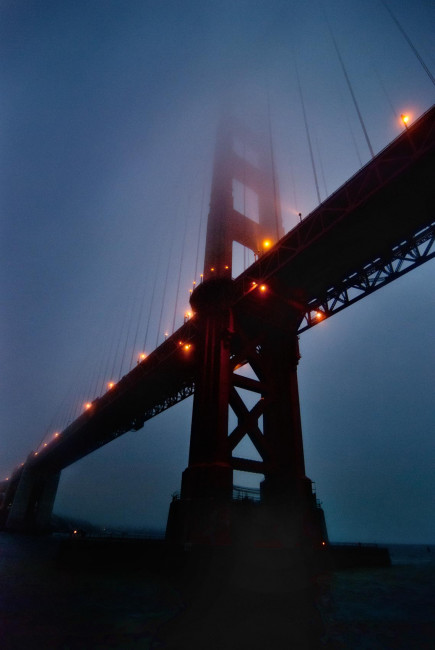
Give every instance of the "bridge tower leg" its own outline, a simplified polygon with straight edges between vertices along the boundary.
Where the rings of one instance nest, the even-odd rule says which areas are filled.
[[[231,500],[233,484],[233,469],[231,463],[231,453],[227,443],[229,394],[231,385],[230,348],[228,334],[231,330],[232,317],[229,306],[232,287],[231,280],[213,279],[197,287],[191,301],[196,313],[200,337],[195,353],[202,361],[197,367],[191,430],[189,464],[182,477],[181,500],[172,503],[168,522],[167,537],[173,541],[205,543],[224,543],[228,540],[228,505]]]
[[[24,532],[44,532],[49,530],[51,517],[60,477],[60,473],[44,473],[33,468],[24,466],[22,471],[5,525],[6,530]]]
[[[275,530],[277,541],[287,546],[307,545],[319,548],[327,538],[323,512],[317,503],[310,479],[306,477],[305,468],[298,388],[297,369],[300,356],[297,336],[294,332],[274,331],[272,336],[268,336],[261,348],[260,356],[264,358],[265,373],[263,381],[266,387],[265,404],[263,415],[263,433],[266,450],[264,468],[264,479],[261,484],[261,498],[265,517],[270,531]]]

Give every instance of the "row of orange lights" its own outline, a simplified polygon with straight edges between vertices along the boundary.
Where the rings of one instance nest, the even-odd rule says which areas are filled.
[[[269,239],[267,239],[263,241],[262,244],[263,249],[267,250],[268,249],[272,246],[272,241]],[[210,272],[215,272],[216,270],[216,268],[214,266],[210,268]],[[229,266],[225,264],[224,268],[225,270],[229,270]],[[201,282],[203,277],[203,276],[201,273]],[[191,292],[192,294],[192,289]]]
[[[59,432],[55,432],[52,439],[56,439],[60,437],[61,434]],[[48,442],[44,442],[43,444],[43,448],[44,448],[48,447],[49,443]],[[34,456],[36,456],[40,453],[37,451],[35,453],[34,451]],[[21,466],[24,466],[24,463],[21,463]]]

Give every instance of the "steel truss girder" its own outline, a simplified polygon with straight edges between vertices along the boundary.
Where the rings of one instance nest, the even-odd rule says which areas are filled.
[[[301,333],[314,326],[320,322],[386,285],[431,259],[435,256],[435,222],[417,233],[413,237],[393,248],[390,255],[374,261],[358,271],[349,273],[342,281],[329,289],[323,294],[310,300],[299,331]]]
[[[111,440],[115,439],[121,435],[133,430],[136,431],[140,430],[144,425],[146,421],[156,416],[179,403],[194,394],[194,382],[192,379],[191,381],[172,393],[168,395],[161,401],[146,409],[140,414],[136,414],[132,419],[124,421],[122,426],[113,431],[111,436]],[[100,446],[106,445],[109,440],[107,439],[102,440]]]

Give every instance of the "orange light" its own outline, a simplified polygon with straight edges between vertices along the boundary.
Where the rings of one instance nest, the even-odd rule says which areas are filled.
[[[270,240],[267,239],[263,241],[263,248],[267,249],[268,247],[269,249],[272,244]]]
[[[192,316],[192,312],[188,311],[187,311],[184,316],[185,319],[187,320],[191,318]]]
[[[6,477],[5,480],[8,481],[9,479],[9,477]]]
[[[77,532],[79,531],[75,530],[74,529],[73,534],[77,534]]]
[[[34,455],[37,456],[38,454],[38,452],[34,452]]]
[[[92,407],[92,404],[89,402],[88,401],[85,405],[85,409],[88,410]]]
[[[49,443],[44,443],[44,447],[47,447],[47,444]]]
[[[111,390],[115,385],[115,383],[113,382],[109,382],[107,385],[108,389]]]
[[[187,351],[191,348],[191,344],[185,344],[184,346],[184,350]]]
[[[267,286],[263,284],[264,285],[260,285],[259,290],[264,293],[265,291],[266,293],[267,287]]]
[[[401,120],[406,127],[410,120],[410,118],[409,114],[401,114]]]
[[[60,433],[59,432],[55,432],[54,435],[55,439],[56,438],[60,436]]]
[[[324,315],[321,311],[317,311],[315,315],[316,319],[319,320],[323,319]]]
[[[228,270],[229,268],[229,266],[227,265],[225,265],[225,269]]]
[[[139,360],[142,361],[146,359],[147,357],[146,353],[142,352],[139,356]]]
[[[214,272],[215,270],[214,266],[213,268],[212,266],[210,269],[211,272]]]
[[[196,284],[196,281],[193,281],[193,286],[197,285]]]
[[[322,541],[322,546],[326,546],[326,542],[324,541]]]
[[[251,286],[255,288],[257,285],[257,284],[254,280],[251,284]]]

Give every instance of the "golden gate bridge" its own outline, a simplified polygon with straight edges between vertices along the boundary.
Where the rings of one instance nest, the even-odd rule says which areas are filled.
[[[191,295],[192,313],[186,314],[186,322],[104,394],[88,403],[86,411],[35,452],[1,484],[3,525],[10,530],[45,530],[49,523],[61,470],[122,434],[140,429],[148,419],[194,394],[189,464],[183,475],[181,494],[171,505],[167,531],[168,540],[183,543],[235,543],[240,535],[240,512],[232,500],[234,470],[263,474],[261,502],[264,506],[251,533],[256,544],[321,545],[327,538],[323,517],[305,473],[296,371],[299,358],[297,336],[434,257],[434,192],[435,106],[411,125],[404,124],[404,132],[284,236],[282,227],[272,153],[268,143],[229,121],[223,121],[217,141],[207,232],[204,274]],[[258,196],[258,222],[234,208],[234,180],[241,182]],[[232,248],[234,240],[254,253],[258,259],[233,280],[232,273]],[[261,460],[243,458],[233,454],[244,437],[249,437]],[[233,143],[239,137],[257,154],[255,163],[241,155]],[[242,396],[244,390],[256,396],[254,408],[247,407]],[[234,412],[238,424],[230,431],[228,422],[229,408]],[[255,378],[239,371],[249,366]]]

